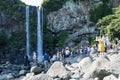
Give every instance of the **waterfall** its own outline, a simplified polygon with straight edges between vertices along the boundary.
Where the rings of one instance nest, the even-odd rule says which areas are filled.
[[[29,35],[29,6],[26,6],[26,53],[30,59],[30,54],[29,56],[30,52],[30,42],[29,38],[30,40]]]
[[[41,21],[42,23],[41,19],[41,15],[42,11],[41,13],[41,7],[37,7],[37,16],[38,14],[37,21],[37,51],[38,57],[37,58],[38,62],[41,62],[42,61],[43,51],[43,47],[42,44],[43,46],[42,39],[42,26],[41,28],[42,24]]]

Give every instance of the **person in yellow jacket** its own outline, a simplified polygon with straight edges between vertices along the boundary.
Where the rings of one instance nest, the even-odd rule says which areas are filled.
[[[104,55],[105,49],[104,40],[104,36],[100,36],[96,39],[99,43],[98,44],[98,51],[100,52],[100,56],[103,57]]]

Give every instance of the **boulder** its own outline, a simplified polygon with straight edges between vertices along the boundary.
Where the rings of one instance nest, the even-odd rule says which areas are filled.
[[[89,69],[92,63],[92,61],[90,57],[85,57],[87,58],[83,58],[79,63],[79,67],[80,71],[84,73],[88,72]]]
[[[109,60],[108,58],[104,57],[100,57],[97,59],[91,64],[90,68],[91,69],[87,71],[89,71],[89,75],[88,78],[93,77],[91,78],[96,78],[97,77],[101,80],[106,76],[111,74],[107,65],[108,65],[110,61]]]
[[[64,67],[62,62],[56,61],[56,63],[55,61],[47,72],[48,75],[52,77],[57,77],[58,76],[60,78],[68,78],[69,76],[69,72],[64,68],[66,67]]]
[[[37,74],[41,72],[43,70],[41,68],[37,66],[33,66],[30,70],[30,72]]]
[[[80,57],[76,56],[75,57],[71,57],[70,60],[71,65],[72,63],[76,63],[78,58]]]
[[[19,73],[19,75],[24,75],[28,72],[25,70],[21,70]]]
[[[26,76],[21,80],[27,80],[31,79],[34,75],[34,73],[27,73]]]
[[[78,63],[74,63],[70,65],[74,68],[79,68],[78,64],[79,65]]]
[[[31,76],[27,76],[21,80],[52,80],[54,79],[49,76],[45,74],[39,74],[37,75]]]
[[[79,80],[77,79],[68,79],[71,80]]]
[[[108,55],[109,60],[112,62],[119,62],[120,60],[120,54],[114,54],[112,55]]]
[[[119,75],[120,73],[120,62],[110,62],[107,66],[111,73],[114,74]]]
[[[76,69],[71,66],[72,65],[66,64],[65,67],[67,70],[72,71]]]
[[[120,54],[115,54],[111,55],[108,55],[108,57],[110,61],[111,62],[107,65],[110,70],[112,74],[116,74],[119,75],[120,73]]]
[[[49,76],[45,74],[38,74],[40,75],[36,75],[30,79],[28,80],[52,80],[54,79]]]
[[[8,74],[6,74],[0,75],[0,80],[9,80],[14,78],[12,74],[10,73]]]
[[[119,80],[120,80],[120,73],[118,79]]]
[[[111,75],[104,77],[104,79],[102,80],[118,80],[115,76],[111,74]]]
[[[76,79],[80,79],[81,75],[80,77],[80,73],[76,73],[72,75],[71,78]]]
[[[72,73],[76,73],[80,72],[79,68],[75,68],[75,69],[70,72]]]

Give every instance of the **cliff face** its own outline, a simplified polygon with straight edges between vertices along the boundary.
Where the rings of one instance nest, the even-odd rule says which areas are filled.
[[[1,31],[5,32],[8,37],[11,37],[12,35],[12,33],[17,31],[18,32],[22,30],[23,28],[23,24],[13,18],[9,16],[4,14],[4,13],[1,12],[0,15],[0,31]]]
[[[93,6],[97,6],[97,5],[102,3],[98,1],[99,2],[95,2],[95,4],[91,6],[91,5],[87,3],[89,2],[75,2],[72,0],[69,1],[65,3],[67,4],[63,5],[63,8],[57,11],[53,12],[52,12],[47,16],[48,20],[48,27],[47,25],[48,29],[49,29],[53,32],[57,32],[56,33],[62,30],[66,31],[68,34],[68,35],[67,39],[65,43],[66,43],[65,45],[71,46],[75,46],[76,39],[77,41],[78,39],[80,43],[81,38],[81,34],[82,35],[88,34],[87,35],[92,33],[96,33],[95,30],[96,27],[95,24],[89,21],[89,15],[88,13],[90,12],[88,12]]]
[[[80,42],[81,40],[82,35],[86,35],[86,37],[90,35],[91,34],[95,34],[96,32],[95,28],[96,29],[97,28],[95,24],[96,23],[91,22],[89,19],[90,14],[89,13],[90,9],[94,9],[101,4],[103,3],[99,0],[95,0],[83,1],[68,0],[70,1],[65,2],[67,3],[62,6],[64,7],[58,10],[59,11],[52,12],[47,16],[48,22],[47,26],[52,32],[56,32],[56,33],[63,30],[67,32],[68,34],[67,41],[66,39],[65,45],[72,46],[76,46],[76,41]],[[119,4],[119,0],[111,0],[110,3],[112,2],[113,6],[118,6]]]
[[[48,23],[47,24],[47,28],[53,32],[58,33],[61,31],[66,31],[68,35],[66,40],[64,46],[75,46],[79,45],[79,43],[82,44],[82,36],[86,35],[87,38],[90,34],[95,34],[96,32],[95,28],[96,29],[97,28],[95,24],[89,20],[89,10],[92,9],[96,8],[99,4],[101,4],[103,3],[99,0],[68,0],[63,6],[62,8],[56,11],[52,12],[49,12],[51,13],[47,15],[47,19]],[[20,53],[20,52],[24,53],[25,51],[25,27],[25,23],[22,22],[26,19],[21,18],[26,15],[22,15],[21,17],[20,7],[18,5],[17,0],[16,2],[13,0],[14,1],[5,0],[6,2],[0,0],[0,32],[5,32],[3,34],[5,33],[9,39],[8,42],[10,41],[10,43],[7,43],[8,45],[4,47],[1,44],[0,51],[0,55],[6,53],[6,55],[9,53]],[[120,4],[120,0],[110,0],[114,7],[118,6]],[[30,27],[35,26],[36,26],[34,20],[35,19],[33,19],[29,21],[31,21],[32,25],[30,23]],[[12,15],[9,15],[4,12],[11,11]],[[35,31],[31,28],[33,32],[32,36],[33,34],[36,38],[36,33],[35,35],[36,29]],[[36,44],[36,40],[32,37],[34,39],[33,41],[31,40],[34,44]],[[8,4],[10,4],[10,6],[5,4],[8,1]],[[3,10],[3,9],[5,5],[6,9],[7,10]],[[30,15],[30,17],[35,17],[32,15]],[[15,8],[16,12],[14,12],[13,8],[14,10]],[[25,13],[25,10],[21,11]],[[15,17],[18,16],[19,16],[19,18]],[[19,14],[16,13],[18,11]],[[3,4],[4,3],[5,3],[4,6]],[[14,7],[12,6],[15,5]],[[23,32],[24,32],[24,33],[20,33]],[[2,2],[2,5],[1,3]],[[8,9],[9,8],[11,9]],[[1,36],[1,33],[0,34]],[[77,45],[76,44],[77,42]]]

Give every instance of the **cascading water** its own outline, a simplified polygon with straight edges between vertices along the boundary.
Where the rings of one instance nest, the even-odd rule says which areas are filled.
[[[29,56],[30,52],[30,44],[29,31],[29,6],[26,6],[26,52],[29,58],[30,58],[30,54]]]
[[[25,3],[26,5],[35,6],[37,7],[37,15],[39,16],[37,18],[39,20],[37,21],[37,54],[38,54],[37,60],[38,60],[38,62],[41,62],[42,61],[42,56],[43,56],[43,41],[42,41],[42,29],[41,26],[43,25],[41,24],[41,16],[40,15],[41,15],[40,9],[41,10],[41,6],[42,6],[43,0],[21,0],[22,2]],[[29,14],[26,13],[26,16],[29,16]],[[26,21],[26,24],[27,24],[27,21]],[[28,48],[28,51],[29,51],[29,48]],[[29,34],[27,36],[29,36]],[[29,43],[28,41],[27,43]],[[29,45],[27,45],[28,47]],[[29,38],[26,38],[29,39]],[[28,19],[29,20],[29,19]],[[28,54],[28,53],[27,53]],[[29,56],[29,55],[28,56]]]
[[[42,60],[43,52],[43,48],[42,44],[43,46],[42,39],[42,25],[41,21],[42,23],[41,19],[41,15],[42,11],[41,13],[41,7],[37,7],[37,13],[38,17],[37,20],[38,18],[37,25],[37,49],[38,59],[37,57],[38,62],[41,62]]]

